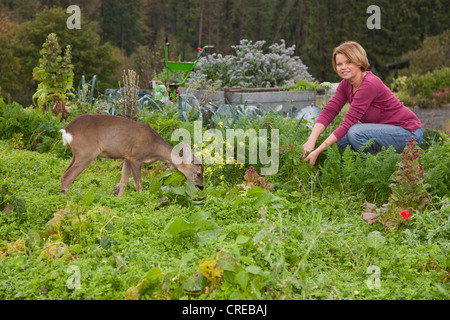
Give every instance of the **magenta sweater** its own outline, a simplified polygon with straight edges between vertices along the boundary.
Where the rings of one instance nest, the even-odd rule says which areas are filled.
[[[369,123],[386,124],[398,126],[410,131],[414,131],[421,127],[421,123],[415,114],[400,101],[380,79],[370,71],[366,71],[366,74],[361,84],[355,93],[353,93],[353,88],[348,80],[342,80],[332,98],[320,113],[316,121],[327,127],[339,113],[347,101],[351,104],[344,117],[344,119],[338,128],[333,133],[339,141],[347,132],[351,126],[359,122],[364,123]]]

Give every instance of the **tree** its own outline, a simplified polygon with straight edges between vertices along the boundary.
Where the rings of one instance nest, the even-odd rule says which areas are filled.
[[[142,4],[140,0],[131,0],[127,1],[113,0],[101,0],[101,17],[102,39],[102,43],[109,42],[117,46],[121,49],[122,54],[130,55],[134,50],[138,43],[142,41],[143,37],[143,25],[141,15]]]
[[[9,104],[11,100],[10,92],[20,89],[19,80],[19,74],[21,69],[20,60],[15,54],[15,49],[18,45],[16,35],[20,27],[17,23],[11,22],[6,15],[0,13],[0,20],[2,21],[0,24],[0,86],[0,93]]]

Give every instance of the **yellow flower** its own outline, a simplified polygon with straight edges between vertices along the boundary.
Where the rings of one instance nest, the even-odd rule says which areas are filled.
[[[222,127],[223,127],[223,122],[219,122],[219,126]]]

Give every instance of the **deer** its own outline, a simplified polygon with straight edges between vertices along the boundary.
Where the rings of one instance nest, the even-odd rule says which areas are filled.
[[[84,114],[73,119],[65,128],[61,129],[63,144],[69,146],[73,156],[69,165],[61,177],[61,193],[69,195],[70,187],[79,174],[98,157],[114,159],[124,159],[120,183],[116,185],[114,194],[121,197],[124,193],[129,181],[130,173],[132,173],[137,193],[142,189],[141,168],[143,164],[148,164],[158,161],[163,161],[172,165],[197,187],[203,190],[203,165],[194,155],[190,147],[184,142],[179,143],[181,150],[177,152],[163,137],[147,124],[118,116],[103,114]]]

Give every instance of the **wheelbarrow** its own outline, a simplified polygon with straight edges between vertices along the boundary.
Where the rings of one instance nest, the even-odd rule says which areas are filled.
[[[212,49],[215,47],[212,45],[207,45],[202,48],[198,48],[198,51],[196,59],[194,62],[169,61],[168,48],[170,44],[166,33],[165,44],[164,48],[165,50],[165,59],[166,77],[166,81],[164,85],[168,91],[170,100],[175,100],[179,92],[178,87],[184,86],[191,73],[193,69],[197,64],[201,56],[205,53],[207,49]],[[172,80],[170,78],[170,71],[175,72],[180,72],[184,73],[182,81]],[[164,89],[161,84],[153,88],[155,91],[155,100],[160,100],[161,96],[162,98],[161,89]]]

